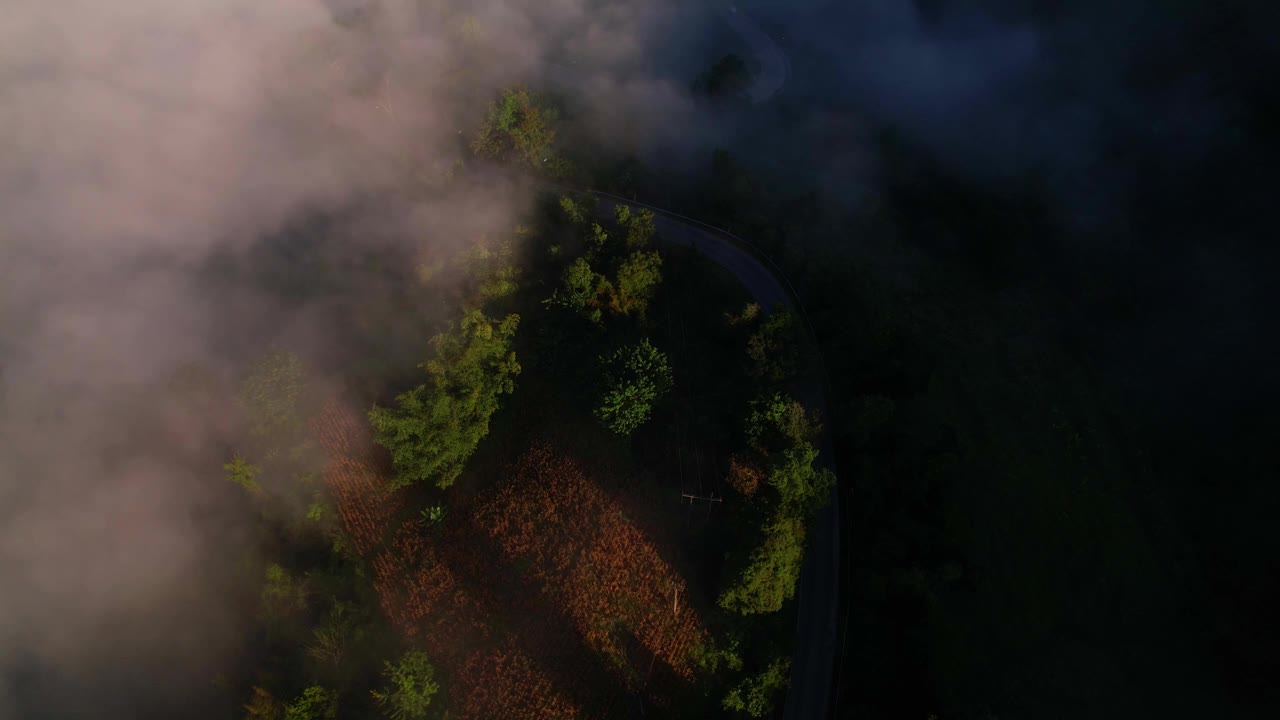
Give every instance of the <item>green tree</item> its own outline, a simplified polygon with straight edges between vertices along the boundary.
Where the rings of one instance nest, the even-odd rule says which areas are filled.
[[[241,486],[252,495],[258,495],[263,492],[258,480],[260,469],[247,461],[243,455],[235,453],[230,463],[224,464],[223,468],[228,472],[228,480]]]
[[[779,309],[769,314],[749,337],[747,343],[747,354],[750,362],[749,369],[752,376],[771,382],[780,382],[794,377],[799,370],[803,337],[798,319],[791,311]]]
[[[642,208],[634,210],[629,205],[618,203],[615,207],[615,218],[619,226],[627,230],[626,247],[630,250],[640,250],[648,248],[656,232],[656,217],[655,212],[647,208]]]
[[[818,451],[814,444],[822,431],[817,418],[796,401],[778,393],[753,401],[745,426],[747,441],[754,459],[748,463],[752,468],[768,466],[766,484],[774,490],[765,502],[771,511],[767,522],[761,530],[762,538],[718,601],[722,608],[743,614],[775,612],[794,594],[799,575],[808,518],[828,500],[835,477],[829,470],[815,467]]]
[[[779,511],[764,528],[763,542],[753,550],[744,566],[730,585],[718,598],[718,605],[725,610],[745,615],[774,612],[780,609],[785,601],[794,596],[803,557],[805,527],[803,518]]]
[[[500,395],[512,393],[521,368],[510,346],[520,318],[512,313],[496,323],[476,308],[465,313],[457,329],[438,335],[432,339],[436,357],[422,365],[428,376],[428,382],[398,396],[394,407],[375,407],[368,413],[377,442],[390,451],[396,473],[391,485],[401,488],[420,481],[432,481],[442,488],[450,486],[456,479],[481,440],[488,434],[490,419],[499,406]]]
[[[574,224],[582,225],[587,223],[594,214],[593,209],[589,206],[587,202],[578,202],[572,197],[567,195],[561,197],[559,202],[560,206],[565,213]]]
[[[634,253],[622,263],[618,270],[616,280],[610,288],[609,308],[619,315],[645,317],[648,303],[652,298],[661,279],[660,267],[662,263],[661,256],[655,251],[645,252],[639,251]]]
[[[297,699],[286,707],[284,715],[285,720],[335,720],[337,713],[337,694],[333,691],[320,686],[312,686],[305,689]]]
[[[748,443],[753,449],[766,455],[772,450],[798,446],[802,444],[815,442],[821,431],[821,425],[815,413],[808,411],[800,402],[780,393],[761,397],[752,402],[745,426]]]
[[[713,674],[719,672],[722,667],[733,672],[741,671],[743,666],[741,651],[741,638],[732,634],[723,644],[708,639],[697,642],[691,650],[691,656],[695,663],[706,673]]]
[[[649,419],[656,402],[672,388],[672,375],[666,356],[645,339],[636,345],[619,348],[609,355],[599,358],[604,394],[595,410],[596,417],[615,433],[628,435]]]
[[[426,717],[432,700],[441,688],[434,676],[434,669],[425,653],[417,650],[406,652],[397,664],[385,663],[384,675],[390,684],[380,691],[371,692],[387,716],[393,720],[419,720]]]
[[[828,500],[830,491],[835,482],[834,474],[823,468],[815,468],[813,464],[818,456],[818,450],[808,443],[804,443],[774,454],[771,460],[767,483],[777,491],[783,510],[800,517],[807,517],[825,505]]]
[[[649,247],[656,233],[656,214],[648,208],[642,208],[630,214],[627,229],[626,247],[631,250],[641,250]]]
[[[770,396],[759,398],[752,403],[746,424],[746,432],[748,443],[758,456],[768,463],[767,483],[777,491],[777,498],[782,508],[798,516],[809,515],[825,503],[834,480],[831,472],[814,466],[819,453],[814,444],[821,433],[821,426],[816,415],[810,412],[799,402],[779,393]]]
[[[601,309],[604,303],[603,299],[611,287],[604,276],[594,272],[586,258],[579,257],[565,270],[562,287],[553,292],[552,297],[543,302],[547,304],[565,308],[577,313],[597,324],[601,321]]]
[[[755,718],[762,718],[772,713],[776,704],[778,694],[789,685],[790,660],[781,658],[774,661],[763,671],[757,675],[746,678],[729,692],[724,699],[723,704],[726,709],[747,714]]]
[[[603,250],[607,243],[609,236],[607,231],[598,223],[593,223],[591,227],[591,234],[587,237],[587,241],[592,250],[597,252]]]
[[[491,104],[486,118],[472,144],[472,149],[476,154],[494,159],[517,158],[535,168],[545,168],[555,158],[552,147],[556,134],[554,127],[557,117],[554,111],[540,104],[537,97],[523,87],[506,90],[499,100]]]

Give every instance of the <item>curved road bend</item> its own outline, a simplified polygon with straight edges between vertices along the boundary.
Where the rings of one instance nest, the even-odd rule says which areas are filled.
[[[821,720],[829,716],[838,625],[840,536],[839,529],[838,487],[833,487],[827,504],[812,520],[798,591],[796,642],[785,712],[786,720]],[[670,246],[679,244],[691,247],[735,276],[762,307],[771,308],[781,305],[802,313],[777,276],[729,235],[654,207],[597,192],[602,201],[600,209],[607,216],[612,216],[614,203],[620,202],[655,210],[659,242]],[[797,400],[827,416],[822,383],[814,378],[800,387]],[[824,429],[820,443],[819,463],[824,467],[836,473],[829,433]]]

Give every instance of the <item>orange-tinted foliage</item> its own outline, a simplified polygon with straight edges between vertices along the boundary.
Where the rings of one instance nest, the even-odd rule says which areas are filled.
[[[626,658],[625,641],[627,633],[681,677],[692,676],[691,650],[706,635],[690,605],[676,598],[687,598],[684,580],[660,557],[656,548],[625,515],[619,504],[588,479],[575,463],[543,446],[536,446],[525,454],[511,475],[475,514],[475,522],[488,533],[509,560],[528,565],[526,577],[568,614],[589,647],[612,658]]]
[[[463,507],[441,527],[426,529],[413,520],[397,524],[403,496],[389,489],[379,471],[382,464],[364,420],[331,402],[313,426],[329,456],[325,477],[354,548],[367,560],[384,614],[400,632],[425,644],[447,681],[463,718],[478,720],[546,720],[584,717],[587,713],[564,693],[592,706],[591,714],[609,714],[619,699],[597,654],[583,653],[583,647],[612,659],[632,692],[647,684],[651,701],[663,702],[648,679],[692,677],[691,648],[707,636],[686,600],[685,583],[613,500],[571,461],[542,446],[534,447],[470,518]],[[494,575],[499,557],[520,575]],[[555,621],[567,617],[573,627],[566,632]],[[550,603],[557,618],[540,617]]]
[[[449,664],[460,660],[463,653],[487,640],[490,634],[486,620],[496,615],[497,609],[492,603],[479,601],[463,587],[438,547],[415,522],[401,525],[397,532],[392,547],[380,552],[373,562],[374,580],[385,615],[405,636],[427,640],[437,662]]]
[[[467,661],[465,669],[460,675],[462,700],[460,704],[463,720],[572,720],[582,717],[581,712],[562,694],[557,691],[550,677],[536,666],[511,640],[500,648],[478,652]]]
[[[381,476],[372,454],[373,445],[366,423],[331,401],[313,424],[313,428],[328,456],[324,479],[334,498],[344,529],[360,555],[367,555],[380,545],[386,528],[399,509],[400,498],[390,491]]]
[[[385,615],[401,633],[422,640],[451,684],[465,683],[469,672],[459,672],[473,663],[485,671],[485,689],[467,685],[468,707],[479,708],[465,716],[477,718],[575,718],[578,711],[562,696],[553,691],[550,678],[514,647],[502,652],[482,652],[467,660],[467,652],[492,644],[488,621],[499,615],[497,604],[487,596],[476,599],[463,586],[452,569],[460,564],[469,565],[486,562],[467,547],[467,541],[458,530],[427,533],[417,522],[404,522],[390,532],[403,502],[400,495],[390,490],[378,470],[377,452],[365,422],[331,401],[314,424],[314,429],[329,457],[324,475],[345,529],[357,551],[370,562],[373,582]]]
[[[741,459],[735,455],[730,457],[729,472],[727,479],[728,484],[740,493],[746,496],[753,496],[764,479],[764,473],[756,466],[745,460]]]

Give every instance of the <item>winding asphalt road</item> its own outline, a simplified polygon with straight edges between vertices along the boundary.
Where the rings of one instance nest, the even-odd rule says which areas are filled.
[[[786,720],[821,720],[829,716],[838,627],[840,538],[839,527],[839,491],[833,486],[827,505],[817,513],[811,524],[798,591],[796,642],[785,712]],[[767,267],[742,239],[693,219],[651,206],[604,193],[595,192],[602,200],[600,209],[605,216],[612,216],[614,203],[651,208],[657,213],[656,224],[660,243],[670,246],[681,245],[692,248],[735,276],[761,306],[766,308],[787,307],[803,317],[803,310],[784,286],[781,272]],[[822,381],[812,378],[798,389],[797,400],[827,416]],[[824,429],[820,443],[819,464],[835,473],[836,469],[829,433]]]

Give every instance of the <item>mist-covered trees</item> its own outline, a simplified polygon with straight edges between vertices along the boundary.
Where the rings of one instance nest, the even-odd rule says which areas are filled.
[[[546,168],[554,158],[552,146],[556,136],[554,125],[557,118],[555,111],[540,103],[536,96],[523,87],[506,90],[499,99],[490,105],[488,113],[471,146],[476,154],[493,159],[517,159],[535,168]]]
[[[307,528],[306,518],[298,511],[300,499],[319,501],[321,491],[317,484],[318,452],[307,426],[314,404],[307,391],[307,370],[299,357],[285,349],[273,348],[265,353],[247,369],[234,400],[242,418],[243,431],[237,441],[235,453],[223,467],[229,480],[243,487],[253,499],[258,511],[266,518],[293,532]]]
[[[305,432],[305,414],[303,408],[303,395],[306,379],[306,371],[301,361],[296,355],[282,349],[271,349],[252,366],[242,383],[238,399],[244,411],[248,432],[252,438],[274,446],[289,445]]]
[[[397,664],[386,662],[383,674],[389,684],[382,689],[371,692],[386,716],[394,720],[421,720],[427,717],[432,701],[441,688],[435,677],[435,672],[426,654],[420,651],[413,650],[405,653]]]
[[[761,527],[759,540],[719,598],[717,603],[724,609],[744,615],[773,612],[794,595],[803,556],[806,524],[809,517],[826,502],[835,478],[829,470],[813,466],[819,453],[814,444],[821,430],[816,418],[798,402],[779,394],[754,401],[745,425],[748,450],[743,458],[734,458],[738,473],[758,475],[764,467],[765,485],[773,491],[763,500],[766,519]],[[733,482],[735,488],[743,483]]]
[[[490,418],[498,408],[500,396],[514,391],[515,377],[522,370],[510,345],[520,319],[514,313],[497,322],[474,308],[465,313],[458,327],[432,338],[435,357],[421,366],[427,373],[429,381],[397,396],[393,407],[374,407],[369,414],[377,442],[390,450],[395,471],[392,486],[401,487],[428,480],[446,488],[455,481],[479,443],[488,434]]]
[[[252,495],[259,495],[263,491],[258,479],[261,469],[250,463],[243,455],[237,453],[232,456],[231,461],[223,466],[227,473],[228,480],[241,486]]]
[[[628,435],[649,419],[656,402],[672,388],[672,375],[666,356],[646,339],[637,344],[620,348],[599,359],[603,394],[594,411],[597,418],[612,431],[621,435]]]
[[[508,238],[496,243],[482,237],[465,251],[461,260],[461,269],[465,279],[462,284],[465,301],[471,304],[480,305],[509,296],[519,289],[520,268],[516,262],[513,239]]]

